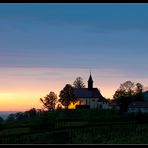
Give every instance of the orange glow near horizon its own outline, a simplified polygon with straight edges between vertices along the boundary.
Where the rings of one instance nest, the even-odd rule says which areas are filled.
[[[42,107],[42,105],[39,101],[39,97],[43,97],[42,96],[38,94],[34,94],[20,93],[0,93],[0,111],[25,111],[30,109],[34,107],[38,109]],[[1,98],[6,98],[4,99]]]
[[[42,98],[51,91],[55,92],[58,97],[60,92],[63,89],[66,84],[73,84],[74,80],[79,76],[81,76],[87,88],[87,81],[89,77],[89,69],[57,68],[25,68],[21,67],[23,68],[1,68],[0,79],[1,84],[0,87],[0,111],[24,111],[33,108],[41,109],[42,108],[42,104],[39,99]],[[92,77],[94,81],[94,87],[99,89],[102,95],[107,98],[112,98],[112,97],[114,93],[122,82],[124,82],[128,79],[124,78],[122,78],[122,72],[120,72],[112,70],[98,70],[96,69],[92,71]],[[143,79],[143,82],[139,80],[133,80],[133,81],[142,83],[148,81],[148,79]],[[72,106],[70,107],[74,107],[76,105]],[[118,77],[115,76],[118,75]]]

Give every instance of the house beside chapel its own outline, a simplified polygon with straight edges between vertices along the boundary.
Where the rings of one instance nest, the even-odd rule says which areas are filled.
[[[128,113],[138,113],[139,112],[144,113],[148,113],[148,91],[144,91],[143,94],[143,101],[135,101],[129,104],[128,107]]]
[[[135,101],[131,103],[128,105],[128,113],[138,113],[139,112],[144,113],[148,113],[148,101]]]
[[[93,80],[91,74],[90,75],[88,81],[88,87],[86,88],[74,88],[74,94],[77,100],[79,100],[79,105],[76,105],[76,108],[98,108],[107,109],[109,108],[109,104],[107,100],[107,99],[104,98],[98,89],[99,88],[94,88],[93,85]]]

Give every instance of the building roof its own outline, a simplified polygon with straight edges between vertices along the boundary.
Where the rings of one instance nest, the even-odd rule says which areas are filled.
[[[98,98],[105,101],[106,99],[102,96],[100,92],[97,88],[93,88],[90,90],[87,88],[74,88],[74,94],[76,98]]]
[[[146,101],[134,101],[136,102],[132,102],[131,105],[130,103],[128,107],[131,108],[148,108],[148,102]]]
[[[88,82],[93,82],[91,74],[90,75],[90,76],[88,80]]]

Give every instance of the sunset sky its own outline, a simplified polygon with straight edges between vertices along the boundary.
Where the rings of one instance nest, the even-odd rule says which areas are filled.
[[[146,88],[148,85],[148,4],[112,4],[94,4],[96,3],[88,4],[26,4],[1,4],[0,5],[0,89],[0,111],[23,111],[34,107],[37,108],[41,108],[42,104],[40,103],[39,98],[43,97],[51,91],[54,91],[58,96],[61,89],[67,84],[72,84],[76,77],[81,76],[87,87],[87,82],[91,68],[92,77],[94,81],[94,87],[97,87],[105,98],[111,98],[121,83],[130,80],[134,82],[141,82]]]

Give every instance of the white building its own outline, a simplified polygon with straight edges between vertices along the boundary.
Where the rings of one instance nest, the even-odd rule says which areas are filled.
[[[90,75],[88,82],[88,88],[74,88],[74,94],[78,101],[79,99],[80,103],[81,104],[77,105],[77,109],[79,107],[84,108],[82,107],[86,108],[84,107],[89,108],[100,108],[107,109],[109,108],[109,104],[107,100],[103,97],[98,89],[99,88],[93,88],[93,82],[91,74]]]
[[[138,113],[139,112],[144,113],[148,113],[148,102],[146,101],[134,101],[136,102],[131,102],[133,103],[129,104],[128,109],[128,113]]]

